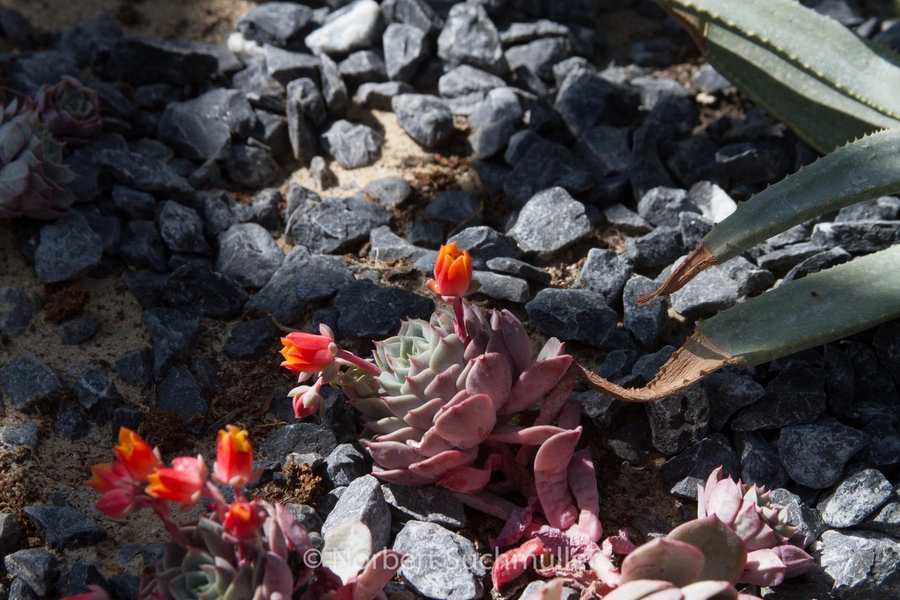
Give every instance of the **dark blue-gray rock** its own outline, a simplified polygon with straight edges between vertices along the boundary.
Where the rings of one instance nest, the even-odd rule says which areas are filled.
[[[487,271],[475,271],[473,275],[473,279],[482,285],[477,292],[491,298],[522,304],[528,301],[530,295],[528,283],[521,279],[507,275],[503,275]]]
[[[638,236],[653,232],[653,226],[642,217],[622,204],[614,204],[603,209],[604,218],[612,225],[620,231],[630,236]]]
[[[383,38],[384,60],[387,76],[391,81],[399,81],[408,82],[412,80],[419,68],[430,56],[430,49],[426,32],[412,25],[391,23],[384,32]]]
[[[696,277],[682,289],[672,294],[672,305],[679,314],[689,318],[706,317],[731,307],[739,299],[754,295],[767,289],[775,282],[771,273],[754,265],[742,257],[737,257],[724,264],[711,267]]]
[[[333,487],[348,486],[357,479],[366,475],[370,470],[367,458],[352,444],[344,443],[338,445],[325,459],[325,480]]]
[[[0,553],[7,555],[11,553],[17,546],[21,528],[18,519],[14,513],[0,513]]]
[[[301,41],[303,35],[309,31],[311,25],[312,9],[305,6],[289,2],[269,2],[255,7],[244,13],[235,20],[234,26],[246,39],[271,44],[282,47],[286,47]]]
[[[866,201],[848,206],[841,209],[835,218],[835,222],[858,221],[873,221],[896,220],[900,214],[900,198],[893,196],[886,196],[875,199]]]
[[[691,79],[691,84],[698,89],[709,94],[714,94],[723,90],[732,84],[711,65],[705,64],[694,73]]]
[[[302,504],[285,504],[285,506],[306,529],[311,532],[317,532],[321,530],[323,520],[313,507]]]
[[[842,481],[831,494],[819,501],[817,507],[824,522],[831,527],[840,529],[852,527],[858,525],[885,504],[893,494],[893,489],[891,484],[880,471],[873,469],[864,469]]]
[[[168,199],[161,204],[157,219],[160,235],[171,252],[185,252],[208,256],[212,254],[212,250],[204,236],[203,222],[199,214],[193,209]]]
[[[548,258],[588,235],[592,229],[583,204],[573,199],[563,187],[553,187],[534,195],[523,207],[514,226],[509,230],[508,235],[515,240],[519,248],[525,253],[533,253],[542,258]],[[554,227],[548,228],[547,223],[555,223]]]
[[[670,488],[670,493],[677,498],[685,500],[691,500],[696,502],[698,498],[698,485],[702,486],[703,482],[700,478],[692,477],[686,477]]]
[[[118,432],[121,427],[126,427],[135,431],[140,427],[144,419],[144,414],[140,409],[134,408],[127,408],[123,407],[116,410],[111,425],[110,432],[116,432],[111,436],[113,440],[117,439]]]
[[[333,527],[349,520],[358,520],[364,523],[369,529],[372,536],[372,547],[382,549],[388,546],[390,539],[391,516],[389,508],[385,500],[380,484],[376,478],[370,475],[365,475],[354,480],[345,490],[329,513],[322,527],[322,535],[327,536],[329,530]]]
[[[186,197],[193,194],[193,189],[190,184],[169,165],[161,161],[123,150],[104,148],[94,154],[94,162],[103,170],[107,172],[117,181],[125,185],[140,191],[164,193],[176,197]]]
[[[792,268],[784,276],[779,286],[787,282],[802,278],[809,274],[818,272],[848,261],[852,258],[850,253],[838,245],[828,250],[821,251],[807,258]]]
[[[598,373],[602,378],[610,380],[616,380],[631,373],[634,366],[640,355],[636,351],[627,349],[618,349],[610,352],[605,357]]]
[[[646,354],[638,359],[631,372],[639,378],[640,385],[645,385],[655,378],[663,364],[667,362],[675,350],[675,346],[667,345],[654,353]]]
[[[235,139],[243,140],[252,135],[256,125],[257,117],[245,95],[238,91],[221,88],[215,88],[185,103],[184,106],[189,109],[191,114],[218,122],[224,122]],[[210,155],[202,158],[209,158],[214,155]]]
[[[657,187],[675,188],[675,183],[666,168],[660,156],[660,142],[665,132],[654,127],[654,121],[649,116],[635,133],[633,140],[633,150],[629,167],[629,177],[631,181],[635,199],[639,200],[650,190]],[[658,110],[664,107],[664,103],[659,103]]]
[[[443,25],[443,20],[437,15],[429,4],[423,0],[385,0],[381,5],[382,17],[389,23],[402,23],[416,27],[427,33],[437,33]]]
[[[506,150],[503,157],[507,165],[514,167],[525,156],[532,146],[544,140],[541,136],[532,129],[524,129],[513,134],[509,139]]]
[[[388,226],[382,226],[372,230],[370,237],[370,247],[369,254],[375,261],[386,261],[400,259],[416,260],[429,251],[417,247],[392,232]]]
[[[288,154],[291,150],[288,123],[285,117],[274,113],[259,109],[254,109],[257,119],[257,124],[251,136],[251,138],[263,143],[270,149],[272,154],[275,159],[279,159]]]
[[[306,205],[307,210],[295,210],[286,226],[289,235],[295,245],[304,245],[313,253],[335,253],[343,251],[363,242],[369,235],[372,229],[389,223],[390,215],[385,208],[362,197],[352,197],[347,199],[326,198],[319,203],[311,202]]]
[[[221,233],[236,223],[243,223],[252,219],[253,212],[250,206],[237,203],[229,193],[222,191],[218,192],[203,193],[199,196],[202,198],[199,212],[202,216],[204,222],[206,235],[215,239]]]
[[[630,47],[629,56],[634,64],[644,67],[664,68],[681,62],[688,52],[687,47],[669,38],[654,38],[637,41]]]
[[[565,25],[545,19],[539,19],[539,20],[527,22],[515,22],[510,24],[500,31],[500,39],[504,46],[512,46],[520,44],[524,44],[540,38],[551,37],[569,37],[572,31]]]
[[[123,399],[114,382],[110,372],[102,368],[90,368],[79,375],[73,388],[79,403],[87,412],[91,419],[98,424],[104,424],[111,420],[115,411],[122,403]]]
[[[46,544],[50,547],[59,550],[93,545],[106,537],[106,530],[98,526],[80,511],[66,506],[37,505],[26,507],[23,511],[29,518]]]
[[[779,142],[763,142],[745,142],[727,145],[720,148],[715,156],[722,173],[734,180],[746,183],[773,183],[783,178],[793,167],[793,163],[785,145]]]
[[[167,259],[165,247],[153,221],[145,220],[135,220],[126,224],[122,236],[122,242],[119,249],[120,255],[127,265],[139,268],[148,268],[160,273],[167,270]]]
[[[784,275],[791,269],[806,260],[822,252],[823,248],[812,242],[804,242],[802,243],[789,245],[784,247],[764,254],[758,257],[756,261],[759,267],[770,271],[777,276]]]
[[[362,83],[379,82],[385,82],[388,78],[388,71],[382,58],[379,54],[371,50],[360,50],[351,54],[337,65],[341,76],[349,90],[356,90]]]
[[[365,193],[379,203],[387,208],[393,208],[402,205],[412,194],[412,189],[409,183],[403,178],[394,176],[390,176],[374,180],[368,183],[364,189]]]
[[[855,400],[853,404],[852,417],[853,421],[864,424],[874,421],[883,420],[895,421],[894,407],[900,404],[900,396],[890,373],[880,363],[876,351],[870,346],[861,342],[851,341],[845,345],[847,354],[853,366],[854,376],[853,396]]]
[[[58,397],[64,389],[57,376],[52,369],[32,355],[24,355],[4,367],[0,372],[0,380],[13,409],[22,411],[37,407],[42,404],[47,404]]]
[[[705,386],[699,384],[655,402],[644,404],[650,425],[652,443],[655,448],[666,455],[674,455],[701,441],[707,434],[709,427],[709,414],[710,408]]]
[[[253,223],[237,223],[218,236],[218,253],[215,265],[217,270],[232,278],[246,288],[262,288],[279,268],[284,260],[284,254],[270,234],[260,225]]]
[[[204,47],[184,44],[174,41],[134,36],[126,36],[119,39],[99,55],[94,54],[94,70],[103,77],[127,82],[136,85],[159,83],[168,83],[174,85],[184,85],[203,81],[219,69],[219,59],[213,51]]]
[[[22,424],[11,424],[0,426],[0,449],[9,450],[24,446],[28,446],[36,450],[38,446],[38,430],[36,425],[30,421]]]
[[[724,183],[723,178],[714,157],[719,146],[707,137],[701,136],[693,136],[688,138],[676,141],[664,140],[658,147],[666,167],[676,181],[683,187],[687,188],[701,182],[717,181]]]
[[[152,110],[164,109],[168,104],[181,101],[183,96],[182,91],[179,87],[164,83],[157,83],[138,86],[134,89],[134,100],[138,107],[145,109],[154,109]]]
[[[186,102],[168,104],[159,124],[159,137],[162,142],[171,147],[181,156],[194,160],[220,159],[225,157],[230,150],[231,140],[231,131],[227,123],[221,118],[207,114],[204,110],[205,106],[197,101],[203,97]],[[249,108],[249,104],[240,92],[234,91],[241,99]]]
[[[705,481],[713,470],[719,466],[723,466],[723,476],[731,476],[736,479],[740,476],[741,466],[740,461],[729,441],[724,435],[717,433],[709,436],[670,459],[660,466],[660,478],[664,488],[669,489],[686,477],[695,477]]]
[[[148,389],[152,381],[153,353],[148,347],[144,349],[134,350],[126,353],[116,359],[116,373],[124,381],[142,389]]]
[[[344,120],[340,120],[333,123],[321,136],[321,142],[324,149],[329,153],[346,169],[355,169],[374,163],[380,156],[384,138],[373,129],[365,125]]]
[[[203,390],[217,393],[220,389],[217,366],[211,362],[201,358],[193,360],[190,365],[190,369],[196,380]]]
[[[121,236],[121,226],[118,218],[114,216],[106,216],[84,212],[84,216],[90,228],[101,237],[101,245],[103,252],[109,255],[117,255]]]
[[[302,163],[308,163],[316,153],[318,145],[315,130],[308,124],[307,118],[318,124],[323,123],[327,115],[324,100],[314,82],[306,77],[288,83],[286,109],[289,138],[294,158]]]
[[[723,220],[736,210],[737,205],[733,199],[720,187],[714,183],[706,181],[701,181],[690,187],[689,194],[689,198],[700,210],[705,218],[713,223],[717,223]]]
[[[241,323],[233,328],[223,348],[224,354],[233,360],[257,360],[263,358],[278,338],[278,330],[269,318],[263,318]]]
[[[636,90],[610,82],[586,71],[578,70],[569,74],[563,82],[557,95],[554,107],[564,121],[570,132],[578,138],[598,125],[627,126],[636,118],[641,96]]]
[[[144,311],[141,317],[141,323],[148,334],[153,344],[153,378],[158,381],[175,365],[186,361],[199,331],[199,319],[178,310],[167,308],[152,308]]]
[[[60,336],[60,340],[63,345],[77,345],[86,341],[96,334],[100,326],[100,321],[91,313],[87,312],[76,318],[61,325],[57,330]]]
[[[699,209],[693,203],[688,196],[687,191],[675,188],[657,187],[646,192],[638,203],[638,214],[653,225],[674,227],[679,226],[679,214],[686,211],[700,213]]]
[[[489,91],[506,85],[505,81],[500,77],[468,65],[461,65],[441,75],[438,82],[438,91],[450,107],[454,114],[468,115],[486,98]]]
[[[304,40],[306,47],[317,53],[324,53],[330,55],[345,55],[355,50],[367,48],[375,45],[382,30],[380,6],[373,0],[360,0],[329,14],[324,25],[311,33]]]
[[[446,103],[434,96],[419,94],[401,94],[394,96],[391,100],[391,106],[401,127],[412,139],[422,146],[429,149],[437,147],[446,142],[450,137],[453,131],[453,116]]]
[[[445,490],[436,486],[406,486],[390,483],[382,486],[384,497],[392,512],[398,519],[411,520],[433,523],[452,529],[461,529],[467,526],[467,520],[462,502],[457,499]]]
[[[27,330],[36,311],[39,306],[37,295],[15,286],[5,286],[0,289],[0,335],[8,339],[14,339],[20,336]]]
[[[199,385],[193,375],[187,368],[175,367],[169,373],[160,383],[157,390],[157,410],[174,412],[184,420],[190,432],[197,435],[203,427],[203,422],[207,412],[208,404]]]
[[[283,228],[282,220],[279,205],[283,200],[283,196],[279,190],[275,188],[268,188],[259,192],[254,199],[251,208],[253,216],[253,221],[259,224],[271,233],[280,232]]]
[[[698,213],[692,212],[683,212],[678,215],[678,225],[681,235],[685,251],[691,251],[701,243],[703,239],[712,229],[713,223]]]
[[[581,137],[577,146],[577,151],[594,170],[598,177],[607,177],[628,171],[630,152],[629,148],[630,132],[623,128],[600,125],[586,131]]]
[[[326,427],[309,423],[297,423],[283,426],[267,437],[259,449],[263,456],[273,460],[281,459],[291,453],[305,454],[314,453],[326,456],[332,452],[337,444],[334,434]]]
[[[90,592],[88,585],[96,585],[105,588],[108,584],[105,578],[99,570],[100,561],[94,561],[90,563],[80,562],[76,562],[69,571],[66,580],[66,590],[65,592],[67,596]]]
[[[601,295],[606,303],[610,305],[616,304],[620,300],[627,281],[631,277],[633,270],[631,263],[625,258],[612,250],[592,248],[589,252],[586,260],[577,278],[573,284],[573,288],[584,288]]]
[[[711,408],[710,430],[716,432],[721,431],[733,414],[743,408],[752,404],[763,397],[766,392],[765,388],[757,382],[748,374],[729,369],[725,369],[712,374],[705,380]]]
[[[240,284],[230,277],[215,271],[203,261],[191,261],[177,268],[166,283],[163,292],[164,300],[173,307],[200,316],[219,318],[229,318],[235,316],[241,312],[248,298],[247,293]]]
[[[243,92],[253,107],[280,114],[284,114],[285,86],[270,75],[266,67],[264,59],[260,58],[249,62],[247,67],[232,77],[232,84],[234,88]]]
[[[123,274],[122,281],[138,302],[142,309],[155,308],[164,304],[162,295],[165,284],[168,280],[169,274],[164,274],[154,273],[147,271],[131,271]]]
[[[828,222],[816,224],[813,230],[812,242],[824,248],[832,248],[838,246],[851,253],[868,253],[884,249],[893,245],[900,241],[900,221],[852,221],[850,222]]]
[[[668,301],[665,297],[659,297],[640,307],[636,302],[637,297],[656,290],[657,284],[652,280],[640,275],[635,275],[625,282],[622,296],[624,309],[624,321],[625,329],[633,335],[637,341],[649,350],[654,350],[657,346],[663,331],[668,321],[667,313]]]
[[[140,576],[133,574],[123,573],[109,577],[108,581],[112,596],[120,600],[138,600],[140,591]]]
[[[264,48],[266,71],[268,76],[283,86],[287,86],[291,81],[302,78],[309,78],[318,80],[320,62],[317,57],[306,53],[288,51],[265,43]]]
[[[409,243],[430,248],[436,248],[445,241],[443,229],[439,224],[423,217],[416,217],[411,221],[407,222],[405,236]]]
[[[553,187],[562,187],[574,196],[587,192],[597,184],[587,165],[572,153],[563,145],[548,141],[534,144],[522,159],[518,161],[503,186],[506,196],[514,209],[522,208],[534,195]]]
[[[614,328],[618,319],[617,313],[605,303],[600,295],[586,290],[577,290],[548,288],[540,291],[526,307],[529,318],[536,327],[545,334],[558,337],[563,340],[574,340],[586,342],[592,346],[598,347],[607,333]]]
[[[482,597],[484,591],[482,581],[485,571],[483,563],[479,560],[475,547],[471,541],[447,530],[437,524],[418,521],[409,521],[397,535],[393,545],[395,551],[405,554],[414,554],[430,557],[428,561],[406,561],[400,569],[401,578],[418,594],[438,600],[474,600]]]
[[[81,77],[77,64],[70,58],[58,52],[50,50],[20,53],[4,59],[6,73],[4,83],[10,88],[21,92],[27,95],[35,95],[43,84],[53,85],[59,82],[62,76]]]
[[[754,484],[770,489],[778,488],[787,485],[789,478],[779,459],[778,455],[761,433],[754,431],[748,432],[736,432],[734,436],[735,445],[741,461],[741,480],[749,485]]]
[[[415,93],[415,88],[408,84],[403,82],[385,82],[383,83],[365,83],[359,86],[356,91],[356,97],[358,102],[363,108],[387,111],[392,110],[392,101],[393,97],[401,94],[411,94]]]
[[[533,73],[546,81],[553,81],[554,77],[553,66],[572,55],[572,45],[567,37],[545,37],[520,45],[514,46],[506,50],[505,57],[510,70],[514,71],[521,67],[525,67]]]
[[[73,212],[69,216],[41,227],[40,241],[35,254],[35,271],[39,281],[43,283],[55,283],[73,280],[83,275],[101,261],[103,250],[103,243],[101,238],[89,225],[85,217],[79,213]]]
[[[45,597],[55,586],[58,575],[58,569],[59,561],[54,554],[44,549],[32,548],[17,551],[4,557],[4,563],[8,575],[22,579],[39,597]]]
[[[511,238],[498,232],[492,228],[487,226],[466,227],[457,234],[448,239],[447,243],[456,243],[459,250],[469,250],[475,269],[485,269],[489,260],[500,257],[518,258],[522,253]]]
[[[508,71],[508,66],[505,60],[497,29],[482,6],[475,4],[457,4],[452,7],[446,19],[445,24],[438,38],[438,56],[451,65],[468,64],[488,72],[501,75]]]
[[[328,110],[333,115],[342,116],[346,111],[349,105],[349,94],[338,67],[336,63],[326,54],[320,54],[318,58],[319,62],[321,81],[321,91]]]
[[[813,548],[815,561],[820,564],[826,575],[834,580],[832,592],[836,598],[862,600],[868,598],[891,598],[900,594],[900,574],[896,569],[896,557],[900,552],[900,541],[880,533],[829,530],[823,533]]]
[[[4,593],[8,593],[9,597],[18,600],[39,600],[39,597],[24,580],[18,577],[14,577],[8,589],[4,585]]]
[[[803,499],[798,495],[783,488],[776,488],[769,491],[771,501],[782,506],[786,509],[787,523],[796,528],[796,534],[791,538],[791,542],[803,547],[809,546],[827,528],[818,511],[812,505],[816,497]]]
[[[353,407],[349,404],[347,396],[341,391],[331,387],[326,388],[322,387],[321,393],[323,400],[324,411],[316,416],[318,423],[328,428],[336,437],[338,443],[358,442],[356,424],[358,415]]]
[[[646,422],[639,415],[640,407],[633,407],[626,407],[623,411],[623,417],[604,428],[602,440],[603,447],[622,460],[640,464],[647,462],[652,447],[648,444],[648,428]]]
[[[327,517],[333,509],[339,499],[347,489],[346,487],[338,487],[328,492],[319,502],[317,511],[322,517],[327,518]]]
[[[682,254],[683,245],[679,228],[673,227],[659,227],[652,232],[640,237],[628,237],[625,242],[626,257],[631,260],[636,268],[664,266],[671,263]]]
[[[279,176],[279,168],[277,163],[267,150],[254,144],[233,144],[224,164],[224,171],[230,180],[246,188],[254,189],[273,184]]]
[[[487,268],[495,272],[511,275],[518,277],[528,279],[546,285],[550,283],[552,279],[552,275],[548,272],[542,269],[533,266],[523,261],[505,256],[499,256],[497,257],[488,259],[485,264]]]
[[[792,479],[796,482],[814,489],[824,489],[840,481],[844,466],[849,459],[862,449],[865,443],[865,437],[863,433],[853,428],[846,426],[831,418],[825,418],[814,424],[785,427],[781,431],[778,443],[778,448],[782,463]]]
[[[335,298],[334,305],[338,312],[338,323],[343,338],[383,339],[399,332],[401,319],[419,318],[428,319],[434,308],[433,300],[414,293],[394,287],[381,287],[366,279],[360,279],[342,288]]]
[[[156,200],[151,194],[134,190],[124,186],[118,185],[114,185],[112,192],[112,198],[118,212],[124,217],[129,220],[141,219],[150,220],[154,218],[156,206]]]
[[[900,535],[900,500],[896,493],[890,496],[887,502],[883,504],[881,508],[875,511],[856,527],[862,529],[877,531],[889,535],[896,538]],[[0,516],[0,531],[2,531],[2,520],[3,516]],[[0,546],[0,551],[2,551],[2,546]]]
[[[438,192],[434,198],[427,206],[425,212],[425,217],[435,221],[457,225],[463,223],[479,226],[482,221],[481,207],[474,193],[459,190]]]
[[[881,467],[887,467],[900,464],[900,431],[894,423],[881,421],[873,421],[861,429],[867,438],[867,443],[861,453],[860,457],[865,464]]]
[[[731,426],[736,431],[753,431],[765,429],[779,429],[787,426],[813,423],[825,414],[826,406],[826,398],[823,373],[819,370],[815,370],[798,363],[794,363],[783,370],[767,384],[765,396],[757,402],[742,410],[733,420]]]
[[[99,14],[81,22],[64,32],[59,40],[58,48],[62,54],[70,57],[82,68],[89,66],[94,59],[95,53],[101,53],[112,44],[123,36],[122,26],[109,14]],[[4,32],[14,45],[25,48],[21,40],[16,41],[15,34],[27,36],[28,24],[20,23],[16,31],[7,31],[5,26]]]
[[[881,364],[893,377],[896,382],[900,382],[900,321],[894,320],[880,325],[876,330],[875,335],[872,341],[872,345],[876,352],[878,359]]]

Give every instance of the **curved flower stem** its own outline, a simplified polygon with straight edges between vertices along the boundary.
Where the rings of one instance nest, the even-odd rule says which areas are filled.
[[[455,332],[460,339],[465,343],[467,342],[467,333],[465,325],[465,320],[462,297],[458,296],[453,299],[452,305],[454,316],[454,326]]]
[[[222,492],[214,485],[211,482],[207,481],[203,489],[203,496],[207,498],[213,502],[215,510],[220,521],[224,522],[225,515],[228,504]]]
[[[359,368],[365,372],[376,377],[381,374],[381,369],[376,365],[353,354],[343,349],[339,349],[334,357]]]
[[[172,516],[168,504],[164,501],[158,501],[153,504],[152,508],[163,523],[173,542],[183,547],[187,547],[189,543],[186,537],[179,528],[178,524]]]

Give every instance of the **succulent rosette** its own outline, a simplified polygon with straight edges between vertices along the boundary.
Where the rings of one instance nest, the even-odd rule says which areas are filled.
[[[59,83],[53,85],[45,84],[36,93],[37,109],[41,120],[55,137],[72,145],[82,145],[88,143],[89,139],[98,133],[103,128],[103,118],[100,113],[99,99],[97,91],[85,86],[76,79],[63,75]]]

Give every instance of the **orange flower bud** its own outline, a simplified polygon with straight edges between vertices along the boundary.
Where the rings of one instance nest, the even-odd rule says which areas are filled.
[[[253,537],[258,532],[259,520],[259,516],[256,509],[249,502],[243,501],[232,504],[226,514],[223,524],[226,531],[230,534],[239,539],[245,539]]]
[[[456,297],[463,296],[470,292],[472,284],[473,267],[469,252],[458,250],[455,242],[441,246],[434,268],[434,278],[425,283],[429,290],[438,295],[445,297]]]
[[[196,458],[188,457],[179,457],[173,460],[171,468],[159,468],[148,477],[150,484],[146,490],[148,494],[158,499],[174,501],[189,507],[194,505],[199,500],[208,475],[208,470],[202,455]]]
[[[338,347],[331,338],[323,335],[318,335],[299,332],[294,332],[280,339],[284,346],[281,352],[285,359],[281,365],[293,373],[313,373],[322,371],[332,364],[338,351]]]
[[[117,483],[129,475],[123,464],[118,462],[106,463],[96,465],[91,468],[93,478],[84,484],[100,492],[104,493],[115,488]]]
[[[153,472],[160,463],[160,459],[150,446],[136,433],[122,426],[119,433],[119,443],[115,448],[115,453],[119,461],[125,466],[129,475],[135,483],[143,483],[147,481],[147,477]]]
[[[218,482],[236,487],[241,487],[253,480],[253,454],[246,430],[241,430],[232,425],[228,425],[227,430],[220,430],[218,435],[217,450],[217,458],[214,469],[214,477]]]

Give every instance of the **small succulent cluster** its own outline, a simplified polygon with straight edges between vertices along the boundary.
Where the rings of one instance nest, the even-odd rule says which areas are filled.
[[[241,488],[255,479],[252,448],[246,432],[230,425],[218,435],[217,458],[212,476],[218,484],[231,486],[236,500],[227,503],[220,489],[208,481],[208,469],[202,456],[176,458],[170,467],[164,467],[157,450],[152,450],[139,435],[123,427],[115,451],[117,461],[92,467],[93,479],[86,484],[102,494],[95,507],[112,518],[122,517],[144,507],[153,510],[162,520],[170,537],[161,558],[144,570],[138,598],[160,600],[214,599],[255,600],[296,597],[302,600],[371,600],[385,597],[381,590],[401,566],[403,555],[386,549],[372,556],[371,536],[364,524],[354,520],[329,529],[322,552],[316,552],[306,529],[286,507],[258,500],[247,501]],[[211,501],[212,511],[191,522],[180,524],[173,519],[168,502],[174,502],[186,510],[203,498]],[[107,600],[104,590],[95,587],[77,600]]]
[[[34,100],[26,97],[13,99],[5,105],[0,105],[0,217],[24,217],[42,220],[52,220],[64,216],[75,199],[66,186],[76,177],[62,161],[62,143],[81,144],[100,131],[103,125],[97,92],[86,87],[71,77],[63,76],[59,84],[41,86]]]

